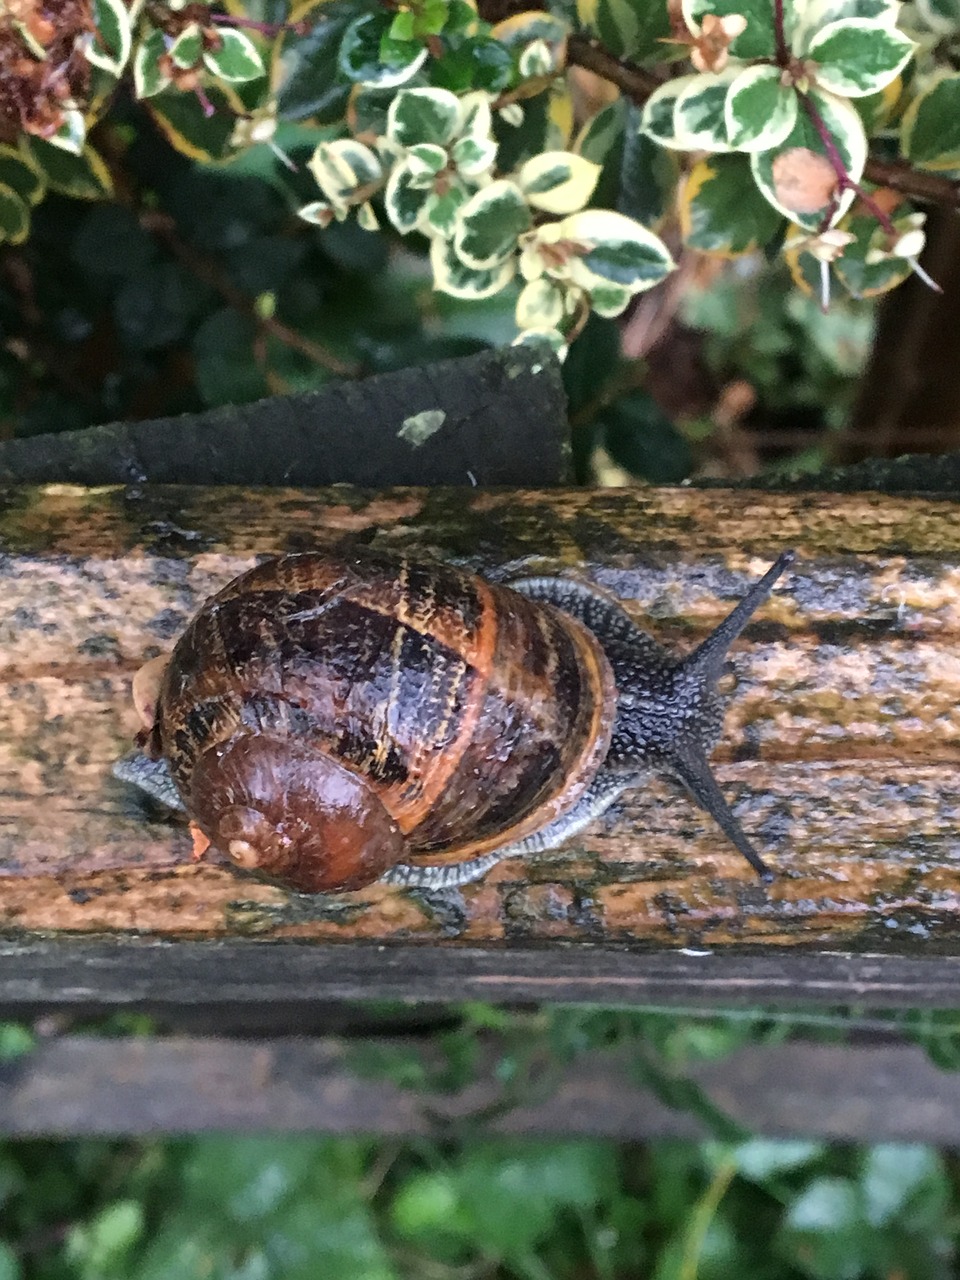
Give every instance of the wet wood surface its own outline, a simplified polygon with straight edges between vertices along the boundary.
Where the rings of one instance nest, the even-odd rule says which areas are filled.
[[[370,944],[439,944],[437,966],[456,947],[516,950],[572,942],[643,952],[701,950],[720,956],[756,947],[879,955],[960,957],[960,506],[921,497],[670,490],[516,492],[408,489],[372,494],[340,486],[310,492],[53,486],[0,489],[0,929],[15,943],[41,934],[194,939],[302,940]],[[605,586],[667,646],[682,652],[702,639],[778,552],[793,545],[800,559],[732,654],[735,681],[715,769],[742,822],[779,874],[764,888],[706,818],[666,781],[652,780],[567,846],[528,862],[506,861],[477,886],[435,896],[377,886],[358,893],[304,900],[212,862],[192,863],[187,832],[110,776],[111,762],[128,747],[136,725],[129,699],[130,676],[145,659],[167,650],[203,599],[263,555],[349,541],[445,557],[501,578],[532,571],[574,573]]]
[[[351,1043],[331,1037],[273,1041],[173,1037],[155,1040],[67,1036],[41,1041],[31,1054],[0,1066],[0,1133],[13,1136],[146,1135],[168,1132],[303,1132],[448,1135],[467,1125],[466,1132],[511,1135],[549,1133],[611,1137],[619,1141],[709,1137],[694,1115],[670,1109],[636,1081],[624,1059],[591,1052],[557,1073],[501,1112],[504,1090],[491,1065],[469,1086],[453,1094],[416,1092],[356,1071]],[[850,1046],[792,1043],[745,1048],[719,1061],[698,1063],[687,1072],[724,1113],[754,1133],[774,1137],[817,1137],[837,1141],[921,1142],[960,1147],[960,1075],[938,1070],[917,1047],[901,1044]],[[367,1042],[366,1054],[396,1051],[396,1040]]]

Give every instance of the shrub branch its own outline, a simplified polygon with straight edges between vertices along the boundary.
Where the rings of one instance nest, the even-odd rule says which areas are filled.
[[[600,44],[583,35],[573,34],[568,38],[567,63],[587,69],[616,85],[632,101],[640,106],[664,81],[660,76],[625,59],[620,59]],[[960,209],[960,181],[916,169],[907,161],[870,157],[867,161],[863,176],[872,183],[885,186],[919,201]]]

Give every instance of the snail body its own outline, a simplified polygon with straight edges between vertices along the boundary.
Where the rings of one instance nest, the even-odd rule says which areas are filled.
[[[605,594],[573,580],[545,577],[495,584],[453,566],[368,551],[284,556],[245,572],[205,604],[183,633],[163,670],[151,669],[152,691],[138,693],[148,724],[140,763],[117,773],[184,809],[206,839],[236,864],[305,893],[357,888],[379,879],[436,888],[477,878],[501,857],[551,848],[581,829],[652,768],[675,775],[716,820],[760,875],[770,875],[723,799],[705,759],[721,734],[722,704],[715,687],[729,646],[791,560],[783,555],[694,654],[676,661]]]

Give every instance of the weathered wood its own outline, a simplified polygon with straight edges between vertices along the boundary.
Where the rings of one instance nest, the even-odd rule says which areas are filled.
[[[536,1002],[746,1007],[802,1001],[881,1008],[905,1006],[956,1007],[960,981],[960,957],[942,952],[956,940],[945,936],[920,955],[820,952],[770,946],[708,950],[668,946],[652,950],[582,943],[577,946],[524,942],[483,947],[348,943],[324,947],[261,938],[253,928],[247,939],[234,941],[162,940],[126,935],[103,940],[84,937],[0,941],[0,1004],[11,1010],[54,1004],[101,1012],[105,1006],[146,1005],[162,1016],[161,1006],[200,1007],[219,1002],[238,1003],[386,1000],[400,1003],[482,1001],[503,1003]]]
[[[381,1136],[441,1133],[467,1121],[471,1133],[590,1135],[624,1140],[709,1137],[694,1116],[668,1108],[635,1081],[624,1058],[590,1053],[559,1073],[554,1090],[498,1114],[503,1085],[490,1070],[455,1095],[416,1093],[351,1070],[350,1043],[332,1038],[260,1041],[218,1038],[114,1039],[68,1036],[40,1043],[30,1055],[0,1067],[0,1133],[12,1136],[147,1135],[168,1132],[279,1132],[375,1133]],[[695,1064],[685,1071],[725,1113],[753,1132],[774,1137],[819,1137],[836,1141],[897,1141],[960,1147],[960,1074],[938,1071],[918,1048],[904,1045],[838,1046],[792,1043],[744,1049],[720,1061]]]
[[[564,393],[558,363],[547,349],[508,347],[351,381],[334,381],[317,390],[145,422],[115,422],[73,432],[0,441],[0,483],[144,483],[284,485],[364,484],[481,485],[541,486],[560,483],[569,476],[569,452]]]
[[[0,922],[8,933],[64,932],[388,942],[441,940],[475,945],[577,941],[640,948],[711,948],[715,953],[759,943],[826,951],[960,953],[956,924],[960,915],[960,508],[924,499],[686,491],[500,493],[400,490],[374,496],[343,488],[309,492],[147,488],[90,490],[58,486],[0,491]],[[666,644],[685,649],[701,639],[779,549],[795,544],[800,562],[733,654],[737,683],[717,761],[722,785],[781,875],[766,891],[705,818],[667,783],[652,781],[569,846],[528,863],[505,862],[478,885],[440,899],[386,888],[307,901],[210,862],[191,864],[187,835],[109,777],[109,766],[135,729],[128,701],[129,677],[142,660],[166,648],[204,597],[264,553],[329,544],[346,538],[445,556],[501,576],[532,569],[580,572],[615,592]],[[612,973],[585,988],[595,1000],[618,992]],[[539,988],[520,982],[487,994],[526,999]],[[418,993],[428,999],[440,965]]]

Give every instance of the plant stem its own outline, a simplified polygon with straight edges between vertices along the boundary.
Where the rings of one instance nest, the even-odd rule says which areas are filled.
[[[729,1157],[720,1163],[709,1186],[694,1209],[684,1239],[681,1259],[678,1271],[679,1280],[697,1280],[698,1266],[707,1233],[721,1201],[736,1173],[736,1163]]]
[[[569,64],[581,66],[614,83],[627,96],[640,105],[665,81],[662,77],[627,60],[618,58],[601,45],[582,35],[573,34],[568,38],[567,59]]]
[[[790,52],[786,41],[785,28],[784,5],[783,0],[774,0],[774,26],[776,46],[776,58],[778,65],[784,68],[788,67],[790,63]]]
[[[798,93],[799,100],[808,117],[816,130],[828,158],[836,173],[840,190],[852,190],[876,219],[887,234],[896,238],[897,231],[888,213],[851,177],[844,161],[822,116],[809,95],[804,93]]]

